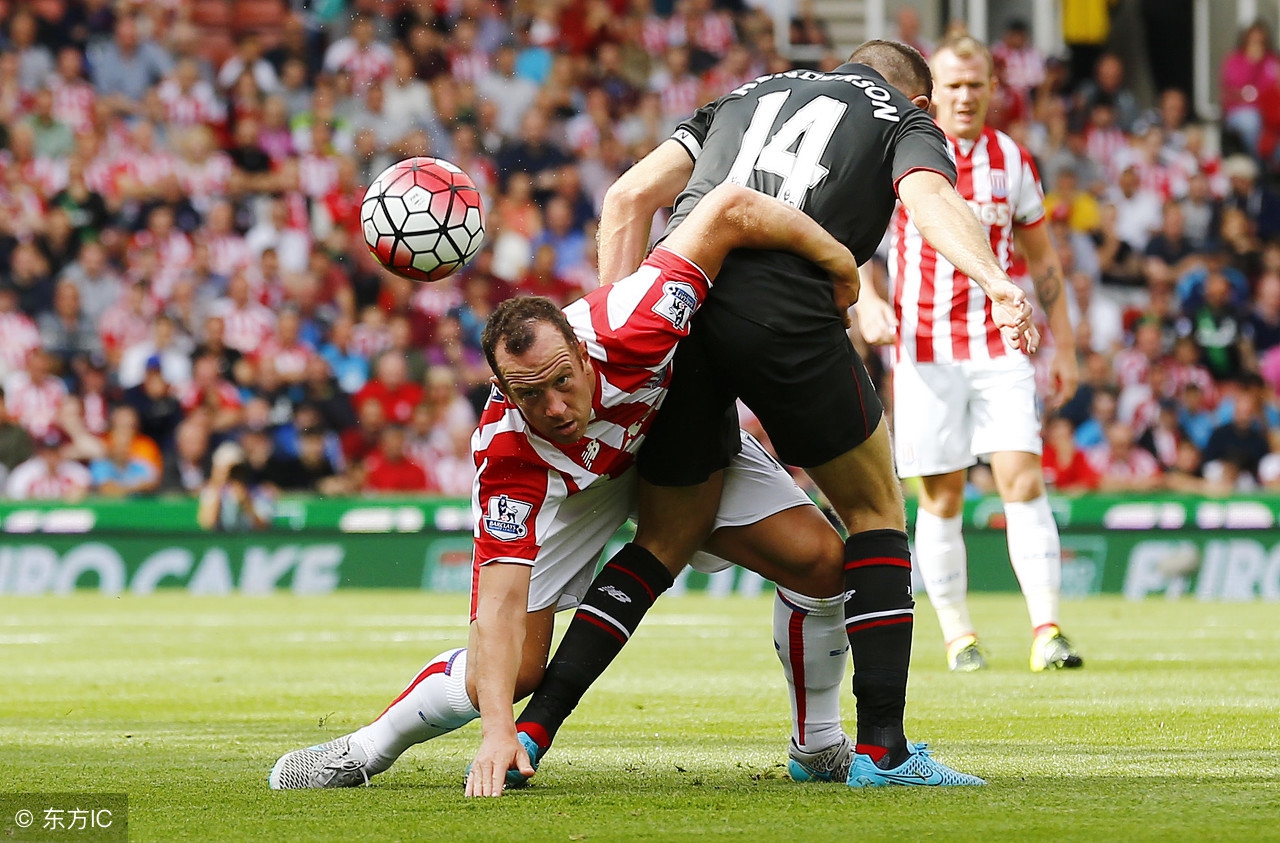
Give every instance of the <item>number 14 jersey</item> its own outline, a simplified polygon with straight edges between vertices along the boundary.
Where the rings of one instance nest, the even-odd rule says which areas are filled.
[[[915,169],[938,171],[954,183],[955,167],[943,134],[929,117],[869,66],[845,63],[832,72],[790,71],[763,77],[742,86],[703,108],[677,128],[672,138],[682,144],[696,163],[685,191],[677,199],[668,233],[687,215],[700,198],[720,183],[729,182],[759,190],[804,211],[853,252],[860,264],[869,260],[884,234],[895,206],[897,181]],[[818,267],[795,255],[780,252],[736,251],[728,256],[704,311],[723,307],[747,319],[783,332],[807,331],[835,318],[830,280]]]

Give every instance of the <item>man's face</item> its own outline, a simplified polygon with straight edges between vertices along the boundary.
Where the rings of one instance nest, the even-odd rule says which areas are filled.
[[[978,54],[963,59],[948,49],[935,55],[932,67],[934,78],[933,100],[936,106],[937,122],[948,136],[973,140],[979,137],[983,129],[994,86],[986,58]]]
[[[499,385],[507,396],[515,403],[536,432],[558,444],[571,444],[584,436],[592,415],[592,405],[595,388],[595,374],[581,346],[570,345],[553,325],[544,322],[537,325],[535,342],[523,355],[511,355],[500,342],[495,355],[501,379]]]

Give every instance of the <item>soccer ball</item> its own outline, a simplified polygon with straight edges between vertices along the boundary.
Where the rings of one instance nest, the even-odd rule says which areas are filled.
[[[465,265],[478,251],[484,239],[485,223],[480,193],[468,175],[451,162],[431,157],[415,157],[400,161],[383,171],[366,190],[361,209],[361,221],[366,242],[371,252],[386,269],[412,280],[430,282],[440,280]]]

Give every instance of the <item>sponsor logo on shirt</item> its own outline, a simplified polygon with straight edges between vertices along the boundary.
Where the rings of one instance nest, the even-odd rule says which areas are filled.
[[[698,304],[697,292],[692,285],[684,282],[668,282],[663,285],[663,296],[652,308],[655,313],[667,320],[679,331],[686,331],[690,320]]]
[[[483,529],[492,536],[501,541],[515,541],[528,535],[526,521],[533,508],[531,504],[502,495],[489,498],[486,515],[482,519]]]

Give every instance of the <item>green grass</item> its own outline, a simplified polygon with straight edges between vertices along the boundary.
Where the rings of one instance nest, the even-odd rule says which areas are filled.
[[[1088,660],[1084,672],[1032,676],[1026,669],[1025,613],[1017,596],[982,596],[973,600],[973,616],[985,634],[993,670],[959,677],[945,672],[933,613],[921,607],[908,710],[908,735],[931,743],[941,760],[989,779],[988,788],[851,790],[839,785],[797,785],[784,778],[787,701],[769,639],[769,600],[692,597],[664,600],[565,728],[532,787],[499,800],[464,800],[460,775],[479,739],[474,726],[412,750],[368,789],[271,793],[264,776],[281,752],[349,731],[376,714],[431,655],[465,641],[465,597],[368,592],[319,598],[195,598],[183,595],[0,599],[0,752],[7,761],[4,791],[128,792],[131,839],[138,841],[479,840],[947,840],[1280,840],[1280,611],[1275,604],[1128,603],[1110,597],[1066,604],[1064,621]]]

